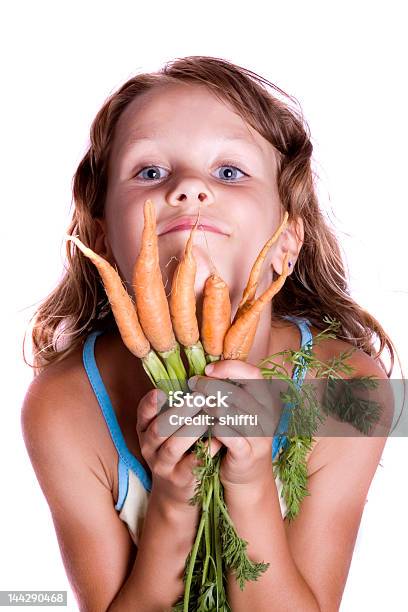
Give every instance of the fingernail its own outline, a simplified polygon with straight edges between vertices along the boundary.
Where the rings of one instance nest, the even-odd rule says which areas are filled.
[[[188,385],[190,389],[191,390],[195,388],[198,378],[198,376],[192,376],[188,381]]]
[[[167,398],[167,394],[162,390],[158,389],[156,391],[156,400],[158,404],[162,404]]]
[[[205,372],[208,376],[210,374],[214,371],[214,366],[211,364],[210,364],[205,367]]]

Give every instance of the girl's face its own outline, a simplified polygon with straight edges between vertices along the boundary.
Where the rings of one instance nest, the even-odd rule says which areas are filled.
[[[215,224],[224,234],[196,229],[193,250],[197,264],[195,289],[198,300],[202,294],[204,283],[213,270],[211,260],[229,287],[232,305],[238,303],[253,263],[261,248],[277,227],[282,216],[277,187],[277,161],[273,146],[224,103],[219,100],[204,86],[188,84],[160,87],[133,100],[122,114],[117,125],[110,159],[104,227],[108,243],[121,274],[131,292],[132,269],[139,252],[143,222],[143,206],[146,199],[151,199],[155,204],[161,268],[168,295],[175,266],[182,255],[190,230],[173,231],[162,235],[165,226],[181,217],[196,217],[199,210],[202,224]],[[266,288],[273,278],[270,265],[265,267],[264,279],[259,288]],[[267,261],[271,263],[273,248]]]

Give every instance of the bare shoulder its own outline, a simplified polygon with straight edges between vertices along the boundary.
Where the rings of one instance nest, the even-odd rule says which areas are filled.
[[[74,392],[74,396],[79,396],[86,386],[83,374],[81,351],[78,349],[62,360],[46,366],[38,375],[34,377],[27,391],[25,400],[39,400],[39,404],[45,399],[51,396],[55,397],[57,395],[65,397],[67,388],[72,388]]]
[[[80,453],[84,461],[90,465],[99,479],[109,491],[114,492],[114,449],[96,404],[96,399],[85,372],[82,361],[82,351],[78,349],[61,361],[49,365],[37,376],[32,381],[27,390],[21,410],[21,426],[26,447],[34,467],[36,467],[36,460],[43,447],[54,448],[54,453],[61,449],[67,458]]]
[[[309,460],[309,468],[310,474],[320,468],[322,461],[326,462],[330,454],[337,455],[339,445],[353,445],[357,439],[360,448],[365,443],[367,448],[372,448],[375,455],[382,450],[385,444],[387,435],[391,428],[394,415],[394,398],[390,382],[385,371],[377,361],[362,350],[356,348],[350,343],[336,338],[323,341],[314,347],[314,351],[318,359],[325,363],[330,363],[341,354],[350,353],[346,360],[351,369],[351,373],[342,375],[344,379],[371,377],[376,381],[377,389],[369,392],[366,397],[378,401],[380,409],[379,419],[377,424],[373,426],[369,436],[365,436],[355,430],[352,425],[345,423],[336,423],[336,428],[331,429],[332,418],[328,415],[326,428],[322,427],[323,435],[316,437]],[[330,430],[337,432],[335,437],[329,435]],[[318,332],[316,328],[312,328],[314,337]]]
[[[332,339],[326,339],[313,345],[313,351],[319,359],[327,363],[334,358],[343,353],[347,353],[351,351],[351,355],[347,358],[347,362],[353,367],[352,377],[373,375],[378,378],[387,379],[387,376],[383,369],[377,361],[362,350],[355,347],[349,342],[336,338]],[[319,330],[313,326],[310,327],[314,338],[318,335]]]
[[[22,406],[21,416],[23,426],[29,425],[30,429],[23,427],[23,434],[30,434],[31,430],[39,419],[43,420],[47,417],[55,422],[65,418],[67,425],[83,415],[82,406],[87,404],[83,394],[87,395],[86,381],[83,373],[79,349],[61,361],[48,365],[33,379],[28,388]]]

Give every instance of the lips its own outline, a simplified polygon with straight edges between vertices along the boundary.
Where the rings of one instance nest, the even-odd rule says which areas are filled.
[[[195,225],[197,218],[196,216],[185,216],[181,217],[178,217],[163,225],[160,229],[158,236],[163,235],[175,231],[181,231],[190,229]],[[230,235],[231,231],[225,224],[220,221],[200,216],[199,222],[196,230],[204,230],[210,232],[226,235]]]

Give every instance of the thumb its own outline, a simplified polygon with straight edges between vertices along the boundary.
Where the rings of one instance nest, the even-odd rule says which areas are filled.
[[[210,457],[214,457],[223,445],[217,438],[212,437],[211,439],[210,446]],[[207,449],[209,445],[209,439],[206,439],[205,443],[204,444]]]

